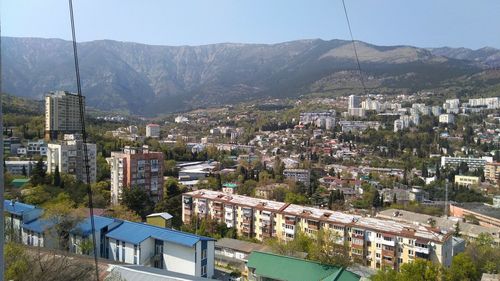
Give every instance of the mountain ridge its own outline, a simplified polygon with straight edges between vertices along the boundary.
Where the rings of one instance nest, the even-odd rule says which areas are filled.
[[[88,105],[101,109],[114,110],[124,110],[135,114],[150,115],[189,109],[193,107],[236,102],[268,97],[293,97],[319,91],[331,92],[340,88],[359,90],[360,86],[351,41],[335,39],[327,41],[319,39],[304,39],[273,44],[222,43],[194,46],[166,46],[108,40],[101,40],[78,43],[83,92],[87,97]],[[358,53],[363,73],[372,89],[384,88],[418,90],[440,86],[443,82],[478,73],[488,68],[495,57],[494,50],[489,50],[489,56],[472,55],[462,50],[455,53],[448,49],[428,49],[409,46],[378,46],[357,40]],[[16,95],[33,98],[41,98],[44,93],[53,90],[75,90],[75,79],[71,42],[60,39],[51,39],[4,37],[5,91]],[[463,54],[469,59],[458,59]],[[480,59],[485,57],[487,64]]]

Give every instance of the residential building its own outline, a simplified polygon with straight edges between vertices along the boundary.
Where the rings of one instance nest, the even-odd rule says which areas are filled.
[[[459,109],[460,103],[459,99],[447,99],[443,105],[443,108],[446,112],[451,114],[452,113],[457,114],[459,113]]]
[[[442,158],[441,156],[441,167],[451,166],[456,167],[458,167],[462,162],[466,163],[469,169],[485,168],[486,163],[491,163],[493,158],[489,157],[476,158],[468,157],[447,157],[443,156]]]
[[[162,200],[163,196],[163,186],[164,180],[163,176],[164,164],[164,156],[162,152],[155,152],[149,151],[149,146],[144,146],[140,148],[125,146],[122,152],[112,152],[110,157],[106,159],[110,166],[111,174],[111,204],[118,204],[122,192],[124,188],[128,188],[137,187],[147,191],[155,202]]]
[[[361,98],[359,96],[355,95],[350,95],[348,98],[348,109],[355,108],[361,108]]]
[[[16,155],[17,153],[18,147],[19,149],[22,145],[20,139],[16,137],[12,137],[8,138],[5,138],[4,141],[4,154],[7,155]]]
[[[157,124],[150,124],[146,125],[146,137],[157,138],[161,137],[160,136],[160,126]]]
[[[165,271],[197,277],[212,277],[214,273],[214,239],[146,224],[126,221],[102,216],[93,216],[94,221],[97,251],[100,258],[128,264],[152,267]],[[31,205],[5,199],[4,206],[6,229],[6,234],[20,240],[23,244],[47,248],[54,248],[58,246],[59,238],[56,234],[53,221],[42,219],[43,210]],[[70,251],[76,254],[93,255],[92,247],[88,247],[93,235],[90,216],[69,231]],[[197,280],[196,278],[180,279],[181,280]]]
[[[487,227],[466,222],[464,222],[463,218],[451,217],[439,217],[402,210],[392,209],[388,209],[379,212],[375,217],[385,219],[401,222],[410,222],[417,223],[424,226],[430,227],[434,226],[449,231],[454,231],[458,222],[461,236],[469,240],[475,240],[483,233],[491,236],[496,244],[500,245],[500,227]]]
[[[305,169],[286,169],[283,171],[283,175],[286,179],[290,179],[292,180],[303,183],[307,188],[310,184],[310,171]]]
[[[250,254],[247,265],[248,271],[248,281],[295,281],[312,280],[345,281],[357,281],[361,279],[360,276],[339,266],[328,265],[308,260],[255,251]]]
[[[354,132],[363,131],[369,129],[369,128],[377,130],[379,129],[381,125],[380,122],[376,121],[340,121],[338,122],[342,129],[342,132]]]
[[[81,96],[81,97],[76,94],[65,91],[56,91],[48,93],[45,97],[45,138],[49,140],[57,140],[60,135],[78,133],[82,132],[80,108],[79,104],[80,98],[83,105],[83,109],[85,109],[85,97]]]
[[[455,122],[455,118],[453,114],[443,114],[439,115],[439,123],[448,124],[453,124]]]
[[[190,120],[188,118],[180,115],[181,116],[177,116],[174,120],[175,123],[186,123]]]
[[[432,105],[431,110],[433,116],[438,116],[442,114],[442,107],[440,106],[433,106]]]
[[[336,111],[334,110],[329,110],[331,111],[323,112],[310,112],[300,113],[300,124],[305,125],[310,124],[314,124],[316,127],[321,128],[328,130],[332,130],[335,125],[336,118],[335,120]]]
[[[492,182],[497,183],[500,179],[500,162],[495,162],[493,163],[487,163],[485,164],[484,173],[485,179]]]
[[[47,154],[47,143],[43,140],[40,140],[36,141],[28,141],[27,150],[27,154],[32,155],[37,155],[46,156]]]
[[[379,102],[377,100],[367,99],[365,101],[361,102],[361,108],[365,109],[366,110],[371,110],[379,112],[381,110],[381,106]]]
[[[209,217],[220,222],[225,222],[228,227],[235,227],[239,235],[257,239],[261,241],[272,236],[284,241],[293,239],[297,230],[312,235],[323,229],[336,235],[336,243],[341,244],[348,243],[351,256],[360,263],[375,269],[388,266],[398,269],[400,265],[411,261],[417,258],[424,258],[446,266],[450,266],[452,255],[452,232],[442,231],[432,228],[409,223],[389,221],[315,208],[237,195],[229,195],[221,192],[208,190],[199,190],[183,194],[183,222],[190,223],[192,216],[203,217]]]
[[[488,109],[496,109],[500,108],[500,97],[492,97],[490,98],[485,98],[469,99],[469,101],[468,103],[470,107],[485,107]]]
[[[480,225],[488,227],[500,227],[500,209],[498,206],[481,203],[477,203],[458,203],[450,204],[450,215],[457,217],[476,220]]]
[[[248,262],[248,256],[254,251],[268,252],[271,250],[270,247],[259,243],[252,243],[252,242],[235,239],[227,238],[221,238],[215,242],[215,259],[217,264],[224,265],[229,265],[238,268],[241,272],[245,273],[245,263]]]
[[[64,135],[64,140],[57,143],[52,143],[48,145],[47,154],[47,170],[48,174],[54,173],[56,168],[58,169],[60,173],[69,174],[75,176],[76,179],[85,183],[92,183],[96,182],[96,156],[97,158],[96,144],[88,143],[84,144],[79,134],[75,134],[73,135]],[[88,161],[90,182],[87,182],[87,176],[85,158],[85,153],[86,151]],[[84,147],[85,144],[86,150]]]
[[[454,182],[456,184],[460,186],[464,186],[468,187],[473,186],[477,186],[480,182],[480,178],[475,176],[471,176],[455,175]]]
[[[198,161],[200,162],[191,162],[179,164],[177,165],[179,169],[179,175],[178,179],[182,181],[200,180],[204,179],[212,173],[216,169],[217,162],[211,161],[204,162]]]
[[[30,176],[33,169],[36,165],[38,161],[20,160],[9,160],[5,161],[5,170],[11,174],[18,175],[22,175],[24,170],[26,172],[26,176]],[[47,162],[43,161],[45,170],[47,167]]]

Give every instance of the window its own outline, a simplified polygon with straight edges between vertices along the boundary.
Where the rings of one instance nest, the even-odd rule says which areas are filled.
[[[376,236],[377,238],[381,238],[383,236],[379,233],[377,233]]]
[[[138,252],[137,245],[134,245],[134,264],[138,264]]]
[[[126,242],[122,241],[122,262],[125,262],[125,243]]]
[[[208,273],[207,272],[206,265],[203,265],[201,268],[201,275],[204,276]]]
[[[376,243],[376,247],[379,248],[381,248],[381,244],[380,243]]]
[[[402,248],[398,248],[398,252],[401,253],[403,253],[403,249]]]
[[[410,255],[414,255],[414,251],[412,250],[408,250],[408,254]]]
[[[399,237],[397,239],[399,243],[403,243],[403,238]]]
[[[376,258],[380,258],[380,253],[376,253]]]
[[[205,249],[203,249],[201,253],[201,258],[202,260],[207,258],[207,250]]]
[[[412,246],[414,245],[414,240],[409,239],[409,245],[413,245]]]
[[[120,241],[118,240],[116,240],[116,256],[115,260],[119,261],[120,259]]]
[[[398,258],[398,264],[402,264],[403,263],[403,259],[402,258]]]

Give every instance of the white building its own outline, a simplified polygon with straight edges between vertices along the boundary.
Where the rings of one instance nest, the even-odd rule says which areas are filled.
[[[174,119],[175,123],[185,123],[189,121],[190,120],[186,117],[179,115],[181,116],[178,116]]]
[[[443,109],[448,113],[452,113],[457,114],[459,113],[459,108],[460,104],[459,99],[447,99],[443,105]]]
[[[146,137],[157,138],[161,137],[160,136],[160,126],[157,124],[150,124],[146,125]]]
[[[38,161],[18,160],[8,160],[6,161],[5,162],[5,168],[10,174],[21,175],[23,172],[24,169],[26,172],[27,176],[30,176],[33,169],[36,165]],[[44,163],[44,168],[48,167],[47,166],[47,162],[45,160]]]
[[[455,118],[453,114],[443,114],[439,115],[439,123],[449,124],[453,124],[455,122]]]
[[[361,108],[365,109],[366,110],[371,110],[379,112],[381,110],[381,106],[379,102],[377,100],[367,99],[361,103]]]
[[[52,140],[57,139],[59,134],[79,133],[82,129],[81,125],[79,101],[80,97],[76,94],[64,91],[58,91],[54,92],[51,92],[45,96],[45,137]],[[81,97],[83,105],[85,109],[85,97]]]
[[[350,95],[348,98],[348,109],[355,108],[361,108],[361,98],[359,96],[355,95]]]
[[[442,107],[438,106],[433,106],[432,105],[431,110],[433,116],[438,116],[442,114]]]
[[[441,167],[450,166],[458,166],[463,162],[467,164],[470,169],[484,168],[486,163],[492,163],[493,161],[492,157],[473,158],[461,157],[441,157]]]
[[[485,98],[469,99],[469,101],[468,103],[470,107],[485,107],[489,109],[496,109],[500,108],[500,97],[492,97],[490,98]]]
[[[56,167],[58,168],[60,173],[62,173],[74,175],[77,180],[87,183],[87,179],[85,165],[85,159],[83,142],[78,135],[65,135],[64,140],[57,144],[49,144],[47,152],[47,171],[50,175],[55,172]],[[90,181],[91,184],[96,181],[96,159],[97,153],[95,144],[87,143],[86,145],[88,158]]]
[[[27,149],[27,153],[30,155],[37,155],[46,156],[47,154],[47,143],[43,140],[40,140],[36,141],[28,141]]]

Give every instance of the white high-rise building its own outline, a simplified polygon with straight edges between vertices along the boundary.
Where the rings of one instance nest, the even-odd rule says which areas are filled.
[[[48,144],[47,153],[47,171],[49,174],[54,173],[56,168],[62,173],[74,175],[77,180],[87,183],[87,179],[85,165],[85,159],[83,142],[79,135],[67,135],[64,136],[64,140],[56,144]],[[96,145],[88,143],[86,145],[87,148],[90,179],[90,183],[96,182]]]
[[[455,118],[453,114],[443,114],[439,115],[439,123],[449,124],[453,124],[455,120]]]
[[[355,108],[361,108],[361,100],[359,96],[355,95],[351,95],[349,96],[348,105],[348,109]]]
[[[160,136],[160,126],[157,124],[150,124],[146,125],[146,137],[157,138],[161,137]]]
[[[45,135],[46,139],[53,140],[57,139],[59,135],[65,134],[80,133],[82,129],[81,125],[79,101],[79,96],[76,94],[64,91],[57,91],[55,92],[51,92],[45,96]],[[82,102],[85,109],[85,98],[82,96]]]

